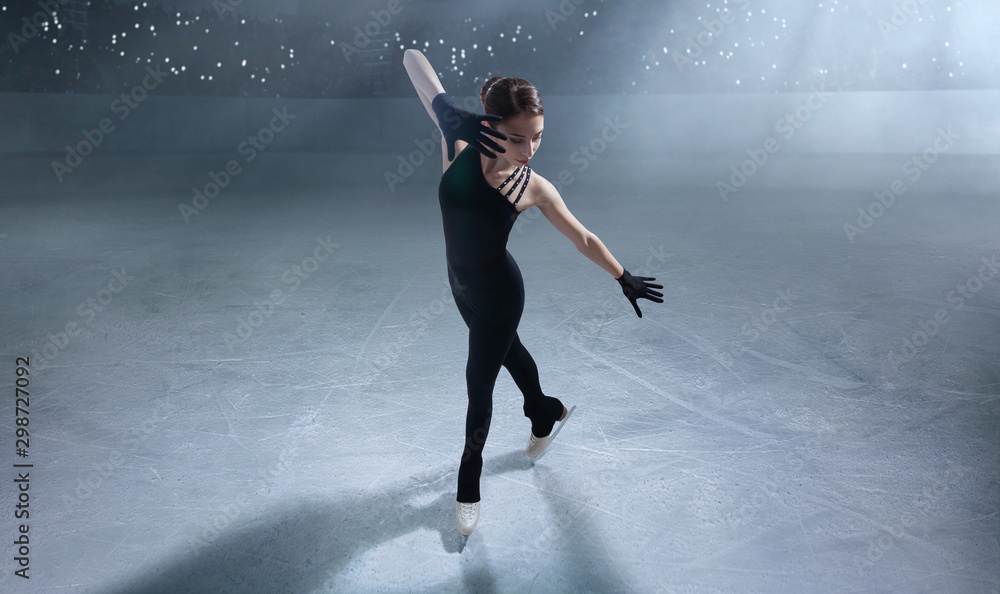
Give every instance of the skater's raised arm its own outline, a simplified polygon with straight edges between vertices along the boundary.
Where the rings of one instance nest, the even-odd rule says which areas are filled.
[[[497,158],[490,150],[504,153],[505,149],[487,137],[488,134],[506,141],[507,136],[483,124],[483,121],[499,122],[503,118],[497,115],[481,115],[473,113],[459,107],[445,91],[428,60],[419,50],[409,49],[404,52],[404,66],[427,111],[442,132],[443,167],[445,171],[456,154],[460,153],[470,143],[483,154],[490,158]]]
[[[645,298],[662,304],[662,293],[652,289],[663,289],[662,285],[647,283],[655,277],[634,277],[617,261],[599,238],[583,226],[569,211],[560,195],[553,185],[538,174],[539,190],[539,199],[538,208],[553,225],[556,229],[573,242],[574,246],[589,259],[613,276],[620,284],[624,294],[630,301],[638,317],[643,316],[636,302],[636,298]]]
[[[440,126],[432,106],[433,99],[438,95],[445,92],[443,86],[426,57],[419,50],[409,49],[404,52],[403,63],[411,81],[432,121]]]

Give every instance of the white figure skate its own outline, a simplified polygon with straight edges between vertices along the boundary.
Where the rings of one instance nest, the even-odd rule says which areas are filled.
[[[468,536],[474,531],[478,524],[480,508],[480,502],[470,503],[456,502],[456,513],[458,528],[460,532],[463,536]]]
[[[526,447],[526,453],[529,457],[537,459],[552,441],[565,423],[576,407],[575,405],[567,411],[564,405],[563,413],[559,420],[559,425],[547,436],[540,438],[531,433]]]

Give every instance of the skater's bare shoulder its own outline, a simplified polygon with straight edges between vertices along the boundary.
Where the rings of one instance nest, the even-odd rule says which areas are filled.
[[[533,170],[531,181],[535,185],[530,206],[537,206],[542,213],[557,230],[573,242],[578,249],[586,244],[592,233],[582,225],[569,210],[560,194],[553,184]]]

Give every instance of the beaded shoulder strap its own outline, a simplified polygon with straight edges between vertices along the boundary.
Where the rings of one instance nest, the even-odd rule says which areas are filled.
[[[526,175],[524,183],[522,185],[518,196],[513,203],[515,206],[521,198],[527,186],[530,179],[531,171],[530,167],[526,166]],[[510,192],[506,195],[509,196]]]
[[[521,167],[517,167],[512,173],[497,189],[499,191],[503,189],[507,184],[509,182],[521,171]],[[517,182],[514,183],[515,187]]]

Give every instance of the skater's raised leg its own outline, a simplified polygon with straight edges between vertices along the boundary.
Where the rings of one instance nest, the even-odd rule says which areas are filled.
[[[524,402],[523,409],[525,416],[531,420],[531,433],[537,437],[543,437],[549,435],[553,426],[561,417],[565,407],[559,399],[544,395],[541,389],[537,367],[535,362],[515,332],[514,337],[503,364],[524,396]]]

